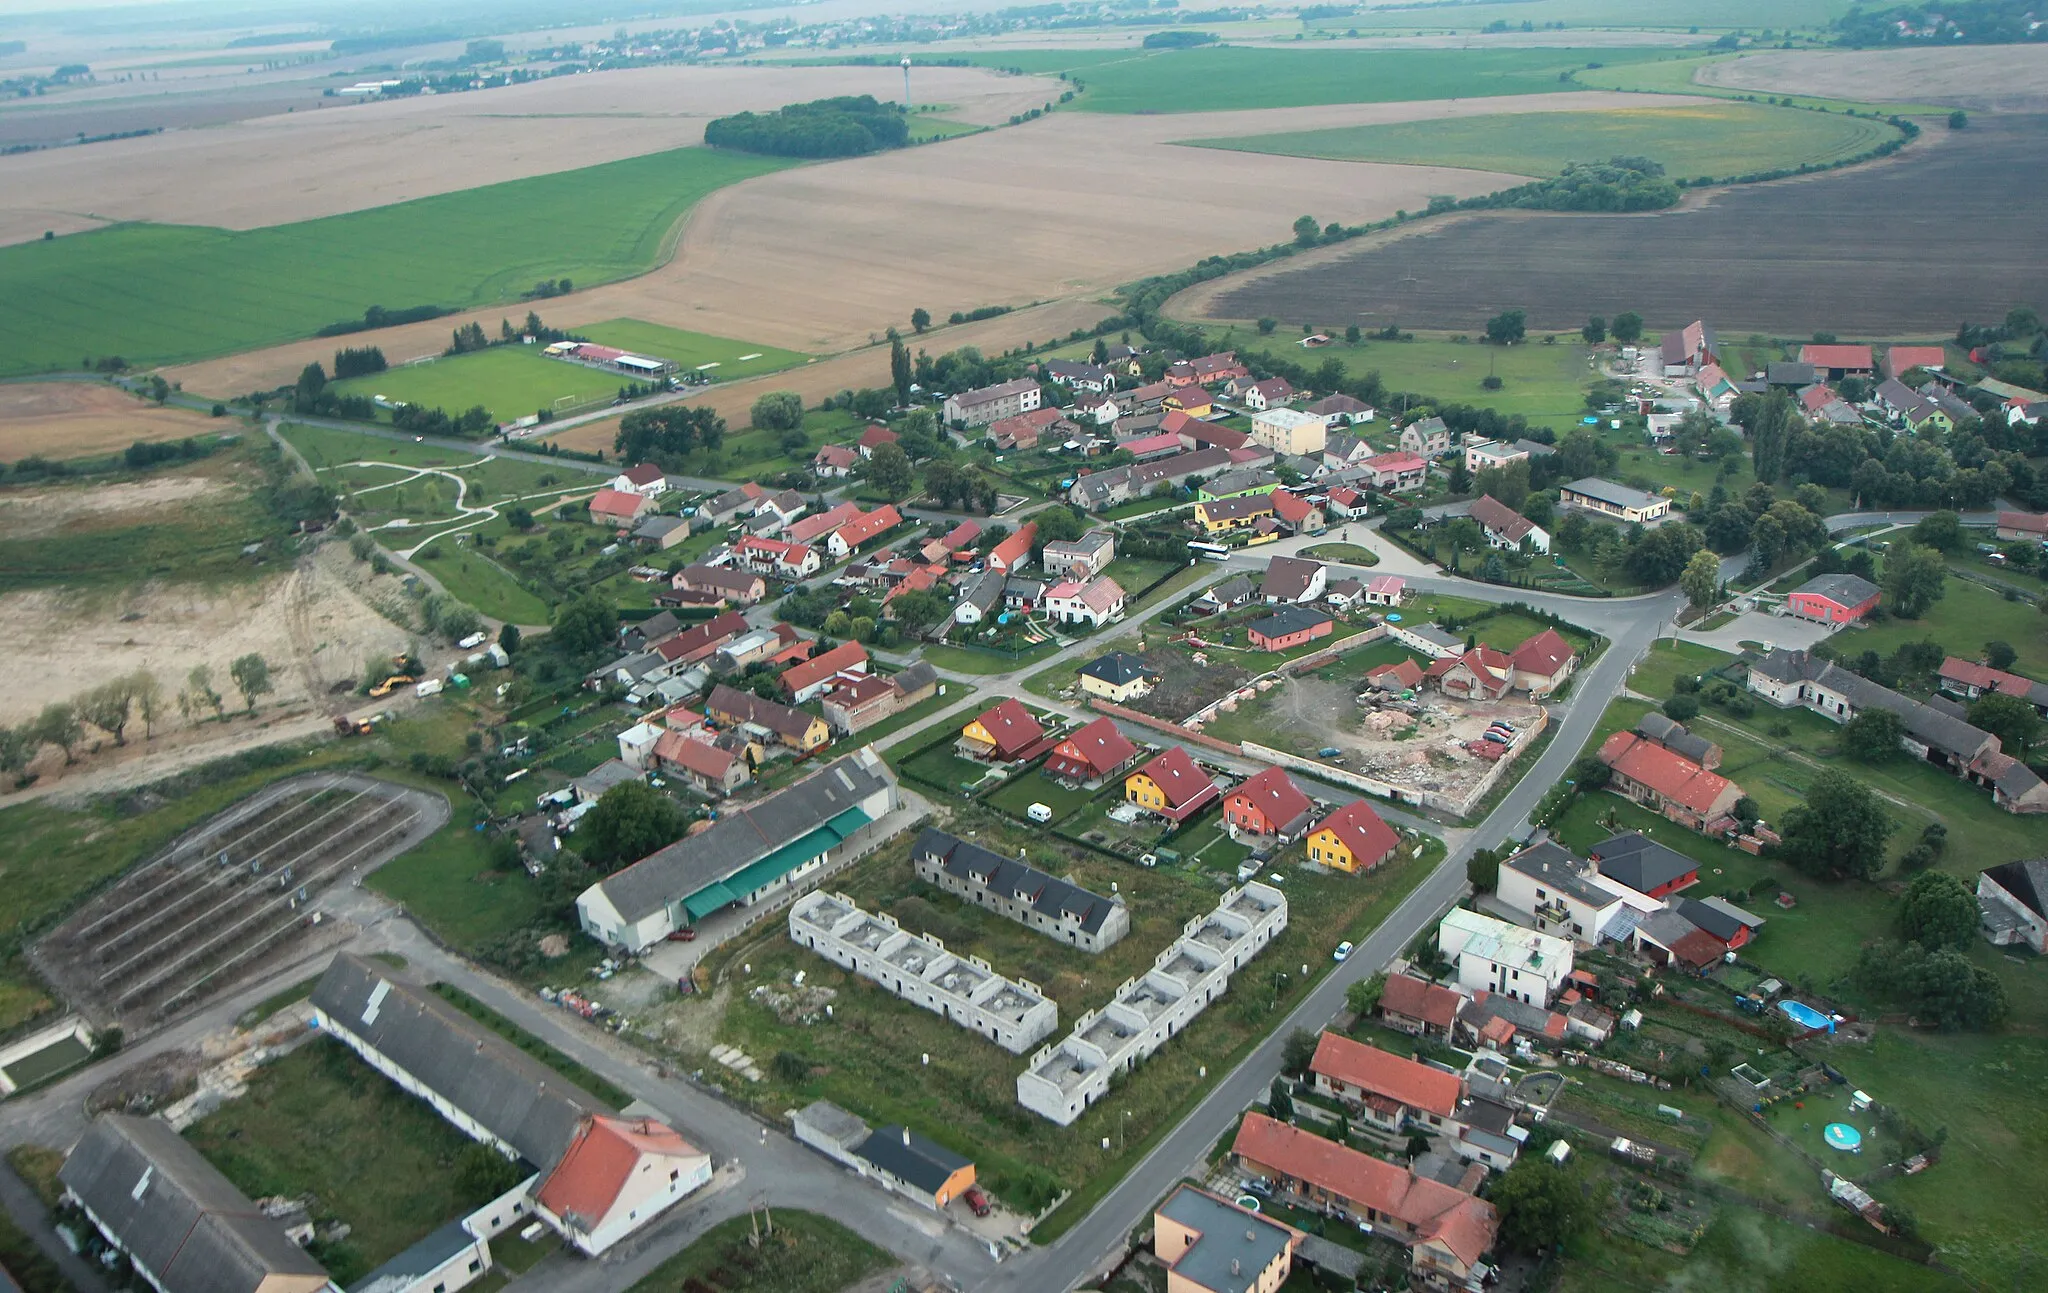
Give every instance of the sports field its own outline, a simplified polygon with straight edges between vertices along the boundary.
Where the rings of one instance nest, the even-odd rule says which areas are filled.
[[[568,396],[579,402],[610,397],[632,379],[544,356],[528,346],[502,346],[423,364],[405,366],[332,384],[337,393],[353,395],[381,395],[393,401],[443,409],[454,415],[481,403],[501,422],[553,408],[557,400]]]
[[[1326,159],[1454,166],[1540,177],[1560,173],[1568,163],[1626,155],[1654,158],[1675,178],[1725,178],[1750,173],[1832,163],[1869,151],[1899,134],[1882,120],[1727,102],[1641,109],[1480,116],[1195,141],[1205,147]]]
[[[573,332],[598,343],[632,351],[643,356],[673,361],[684,371],[699,370],[718,381],[757,376],[808,362],[809,356],[797,352],[630,319],[617,319],[576,327]]]
[[[292,224],[242,231],[138,223],[0,249],[0,299],[37,305],[0,314],[0,376],[76,366],[82,357],[118,354],[139,365],[183,361],[308,336],[326,324],[359,317],[373,304],[395,309],[428,303],[449,308],[515,301],[538,280],[568,278],[581,286],[642,272],[662,258],[680,218],[697,201],[720,187],[782,168],[785,161],[688,148]]]

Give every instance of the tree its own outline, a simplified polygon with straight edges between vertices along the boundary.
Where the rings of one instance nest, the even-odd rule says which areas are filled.
[[[1995,693],[1988,693],[1971,703],[1967,711],[1967,722],[1997,737],[2004,753],[2023,760],[2040,737],[2041,720],[2030,702],[2021,697]]]
[[[1468,859],[1466,867],[1468,882],[1476,892],[1492,892],[1497,889],[1501,857],[1498,849],[1477,849]]]
[[[516,623],[507,622],[501,626],[497,640],[498,644],[508,656],[516,655],[519,649],[522,635],[519,627]]]
[[[1305,1073],[1313,1059],[1320,1041],[1319,1035],[1304,1028],[1294,1028],[1284,1041],[1282,1053],[1282,1070],[1289,1073]]]
[[[1893,613],[1908,619],[1919,619],[1945,592],[1946,566],[1940,554],[1931,548],[1912,543],[1895,544],[1885,561],[1882,575],[1883,587]]]
[[[1793,418],[1793,405],[1790,395],[1781,388],[1774,390],[1754,407],[1752,419],[1747,428],[1751,434],[1753,466],[1759,482],[1768,485],[1777,481],[1783,472],[1786,448],[1789,440]]]
[[[1599,344],[1605,340],[1607,335],[1607,324],[1604,317],[1596,315],[1590,317],[1588,321],[1582,328],[1582,338],[1589,344]]]
[[[772,391],[764,394],[753,402],[750,413],[750,419],[753,426],[760,429],[779,432],[800,429],[803,416],[802,398],[793,391]]]
[[[890,334],[891,349],[890,360],[891,380],[897,394],[898,404],[908,403],[913,378],[912,361],[908,350],[901,338],[892,328]]]
[[[319,410],[327,381],[326,375],[321,365],[316,361],[308,364],[303,368],[294,386],[293,403],[296,412],[311,413]]]
[[[596,592],[590,592],[564,603],[556,612],[549,640],[571,656],[581,656],[612,646],[616,640],[618,621],[617,610],[609,599]]]
[[[1951,112],[1947,118],[1947,127],[1951,130],[1961,130],[1968,128],[1969,120],[1967,113],[1963,110],[1958,109]]]
[[[1614,319],[1610,331],[1615,340],[1624,345],[1633,345],[1641,338],[1643,330],[1643,321],[1639,313],[1631,311],[1617,315]]]
[[[40,744],[32,736],[32,724],[24,724],[17,727],[0,727],[0,772],[14,778],[18,785],[26,769],[37,753]]]
[[[1315,245],[1321,234],[1321,226],[1312,215],[1302,215],[1292,225],[1296,245],[1306,247]]]
[[[1984,643],[1983,654],[1984,662],[1991,668],[1997,670],[2008,670],[2016,660],[2017,653],[2014,647],[2002,640],[1991,640]]]
[[[1963,533],[1959,515],[1950,509],[1930,513],[1914,526],[1913,541],[1943,552],[1953,552],[1962,545]]]
[[[1971,888],[1958,878],[1942,871],[1924,871],[1913,878],[1901,900],[1900,909],[1900,930],[1906,939],[1931,951],[1946,947],[1965,952],[1976,943],[1981,918],[1976,897]]]
[[[1585,1225],[1589,1213],[1585,1194],[1575,1172],[1540,1155],[1525,1154],[1502,1176],[1492,1192],[1492,1201],[1500,1216],[1500,1241],[1518,1252],[1537,1254],[1553,1250],[1576,1236]]]
[[[1293,1114],[1293,1106],[1286,1079],[1277,1076],[1270,1085],[1266,1111],[1270,1117],[1283,1122],[1290,1121]]]
[[[238,691],[242,694],[247,712],[253,713],[257,697],[274,691],[268,664],[261,654],[252,652],[235,658],[230,665],[230,675]]]
[[[1379,972],[1366,979],[1357,981],[1347,986],[1345,996],[1347,1008],[1361,1019],[1369,1018],[1377,1012],[1387,979],[1385,972]]]
[[[1260,335],[1270,335],[1276,330],[1278,321],[1270,317],[1263,317],[1256,321]]]
[[[1490,319],[1486,325],[1486,334],[1488,341],[1495,345],[1508,346],[1524,340],[1526,333],[1526,312],[1521,309],[1509,309]]]
[[[931,314],[921,306],[912,311],[910,319],[914,332],[922,335],[931,325]]]
[[[643,782],[637,780],[622,783],[609,789],[578,825],[574,837],[577,850],[591,865],[606,867],[628,864],[641,859],[675,841],[682,835],[684,824],[683,812],[673,799]]]
[[[1884,868],[1886,842],[1896,826],[1878,794],[1839,770],[1823,770],[1808,787],[1805,801],[1789,810],[1783,818],[1781,852],[1797,868],[1819,878],[1873,878]]]
[[[143,667],[130,676],[129,682],[134,698],[137,714],[144,723],[146,740],[153,739],[154,725],[163,712],[164,696],[160,682],[150,670]]]
[[[1679,586],[1693,607],[1703,610],[1717,601],[1720,587],[1719,561],[1711,551],[1703,549],[1693,555],[1680,575]]]
[[[1698,699],[1691,695],[1682,694],[1672,696],[1663,701],[1661,707],[1664,714],[1675,721],[1683,723],[1696,718],[1701,707]]]
[[[867,481],[876,491],[891,501],[900,501],[908,495],[915,483],[915,471],[906,452],[896,442],[878,446],[868,461],[864,473]]]
[[[1885,709],[1869,708],[1858,712],[1841,728],[1840,747],[1851,758],[1866,764],[1875,764],[1889,760],[1900,752],[1900,742],[1905,730],[1903,720],[1895,713]]]
[[[28,727],[29,738],[35,745],[54,744],[62,750],[66,765],[76,763],[74,748],[83,738],[83,726],[73,705],[67,702],[52,702],[44,707]]]
[[[125,746],[125,727],[129,721],[133,703],[133,684],[129,677],[119,677],[85,691],[76,697],[74,703],[79,716],[86,722],[113,736],[116,746]]]
[[[217,718],[224,712],[224,698],[210,686],[212,675],[210,666],[202,663],[194,666],[188,674],[186,694],[191,697],[191,708],[195,711],[203,706],[211,708]],[[181,695],[181,709],[185,706]]]
[[[1945,1030],[1993,1028],[2004,1019],[2010,1007],[2003,985],[1993,972],[1973,965],[1962,952],[1948,946],[1930,950],[1916,943],[1890,946],[1875,943],[1866,948],[1856,974],[1876,990],[1901,1000],[1921,1021],[1932,1022]]]

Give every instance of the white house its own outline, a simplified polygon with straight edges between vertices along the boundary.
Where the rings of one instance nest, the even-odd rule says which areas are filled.
[[[1042,401],[1042,393],[1038,383],[1028,377],[949,396],[943,404],[943,418],[946,423],[977,427],[985,426],[1001,419],[1038,409]]]
[[[668,491],[667,477],[663,469],[653,464],[642,463],[634,466],[614,477],[608,484],[611,489],[648,498],[656,497]]]
[[[1044,606],[1049,616],[1057,622],[1071,624],[1085,623],[1098,626],[1122,615],[1125,604],[1125,593],[1115,581],[1103,575],[1083,583],[1073,580],[1063,581],[1046,591]]]
[[[1622,898],[1611,884],[1602,884],[1596,868],[1548,840],[1525,849],[1500,863],[1496,894],[1500,902],[1532,918],[1538,930],[1586,947],[1594,946],[1626,908]]]
[[[2048,868],[2048,857],[1999,864],[1980,873],[1977,894],[1984,936],[1996,945],[2024,944],[2038,954],[2044,952],[2044,939],[2048,939]]]
[[[1439,948],[1445,959],[1458,965],[1458,985],[1468,992],[1497,993],[1531,1005],[1548,1006],[1560,992],[1573,967],[1572,944],[1564,939],[1527,929],[1460,908],[1449,912],[1439,925]]]

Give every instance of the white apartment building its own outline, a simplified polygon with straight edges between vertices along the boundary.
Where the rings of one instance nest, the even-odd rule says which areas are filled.
[[[1461,908],[1447,913],[1439,927],[1439,947],[1444,958],[1458,965],[1458,985],[1466,991],[1498,993],[1529,1004],[1547,1007],[1554,1000],[1573,968],[1573,945],[1564,939],[1520,927]]]
[[[1294,455],[1322,454],[1327,442],[1327,419],[1287,407],[1275,407],[1255,413],[1252,419],[1252,434],[1254,441],[1279,453]]]

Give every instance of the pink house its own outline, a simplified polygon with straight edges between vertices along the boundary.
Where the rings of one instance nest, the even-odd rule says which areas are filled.
[[[1835,625],[1855,623],[1876,606],[1880,597],[1880,587],[1855,575],[1838,573],[1818,576],[1787,596],[1788,613],[1806,619]]]

